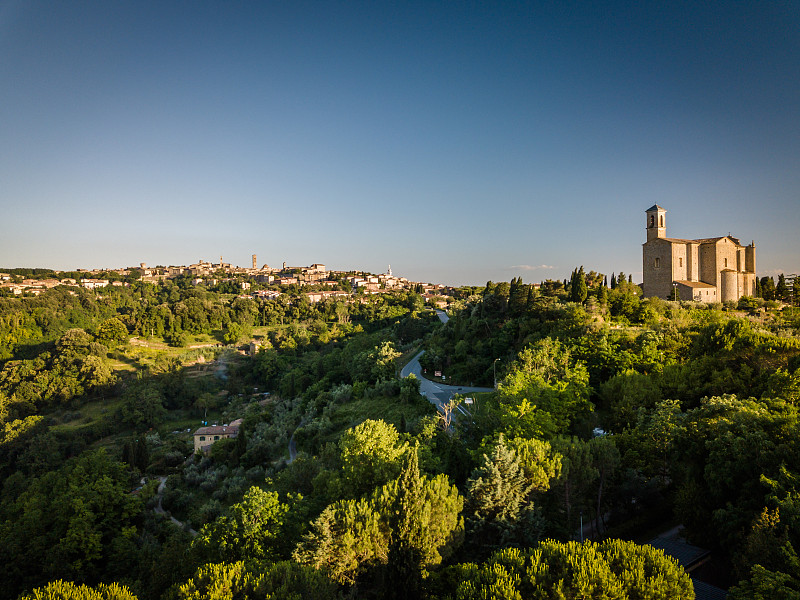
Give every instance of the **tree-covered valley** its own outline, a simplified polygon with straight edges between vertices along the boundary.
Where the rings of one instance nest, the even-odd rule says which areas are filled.
[[[800,309],[775,298],[743,298],[736,306],[645,299],[622,273],[607,286],[603,275],[579,269],[569,281],[527,285],[520,280],[454,289],[445,324],[414,290],[356,295],[311,303],[299,288],[269,300],[238,296],[232,288],[207,289],[179,280],[87,290],[57,287],[36,297],[0,298],[0,574],[2,598],[127,598],[177,600],[200,598],[543,598],[694,598],[692,582],[678,562],[645,543],[662,531],[682,524],[688,542],[713,551],[718,583],[734,598],[800,598],[800,420]],[[421,350],[425,375],[440,372],[450,384],[497,389],[452,399],[439,410],[421,392],[417,378],[400,379],[399,370]],[[205,423],[228,423],[242,418],[238,435],[195,453],[192,432]]]

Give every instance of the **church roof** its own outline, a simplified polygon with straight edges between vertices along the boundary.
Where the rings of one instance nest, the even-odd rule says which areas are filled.
[[[698,240],[693,240],[677,238],[660,238],[663,239],[668,242],[679,243],[698,243]]]
[[[675,283],[681,284],[688,287],[695,288],[714,288],[717,286],[703,282],[697,281],[679,280],[675,280]]]
[[[704,243],[715,243],[724,238],[726,236],[720,236],[722,237],[705,238],[701,239],[693,240],[692,241],[703,244]]]
[[[658,210],[667,211],[664,208],[654,204],[653,206],[646,210],[646,212],[656,211]]]
[[[657,240],[662,240],[673,243],[679,243],[684,244],[688,243],[701,244],[711,244],[716,243],[725,238],[731,239],[737,246],[741,246],[739,239],[729,236],[721,236],[719,237],[695,239],[669,238],[657,238]],[[656,241],[655,239],[650,241]]]

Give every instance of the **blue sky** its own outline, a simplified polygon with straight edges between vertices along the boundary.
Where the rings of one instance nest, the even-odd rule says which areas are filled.
[[[730,234],[756,243],[759,274],[800,271],[800,2],[217,2],[52,2],[0,0],[0,267],[96,268],[148,264],[188,264],[201,259],[249,265],[251,253],[270,266],[324,263],[331,269],[392,270],[413,279],[471,285],[521,276],[525,282],[567,277],[575,265],[607,273],[624,271],[640,282],[646,208],[656,203],[668,209],[668,236],[696,238]]]

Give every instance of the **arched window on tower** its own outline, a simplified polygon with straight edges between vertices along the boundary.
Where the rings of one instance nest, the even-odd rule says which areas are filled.
[[[664,227],[664,218],[662,214],[659,218],[660,224],[659,226],[662,228]]]
[[[652,214],[650,217],[650,226],[651,228],[655,226],[655,218]]]
[[[654,267],[656,268],[660,268],[660,258],[655,258],[655,262]]]

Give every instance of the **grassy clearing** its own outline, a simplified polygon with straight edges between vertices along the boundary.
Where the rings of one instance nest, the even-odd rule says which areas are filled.
[[[196,408],[188,408],[169,411],[157,429],[161,435],[175,431],[181,431],[186,432],[187,429],[193,431],[202,426],[203,416],[203,410]],[[206,414],[209,424],[218,423],[222,423],[222,411],[218,409],[209,409]]]
[[[73,432],[93,424],[103,419],[112,418],[119,410],[122,404],[122,397],[111,396],[103,398],[92,400],[75,409],[59,408],[48,416],[56,423],[50,428],[57,432]]]

